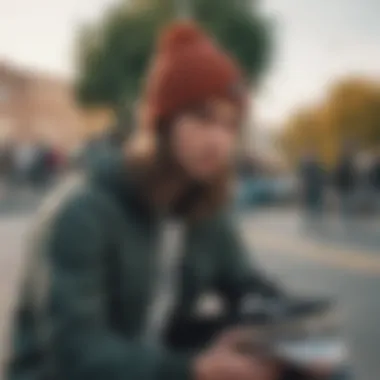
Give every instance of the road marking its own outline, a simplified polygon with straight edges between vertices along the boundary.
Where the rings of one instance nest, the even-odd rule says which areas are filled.
[[[290,256],[341,269],[345,269],[372,275],[380,275],[380,255],[375,257],[375,254],[364,250],[342,249],[313,241],[307,241],[301,237],[293,238],[285,235],[269,233],[264,231],[256,230],[255,232],[245,233],[247,237],[247,242],[258,249],[264,249],[273,255]]]

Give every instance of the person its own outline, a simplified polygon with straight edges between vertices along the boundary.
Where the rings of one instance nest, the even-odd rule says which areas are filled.
[[[373,204],[375,211],[378,212],[380,211],[380,154],[378,151],[374,157],[374,158],[369,171],[369,181],[371,189]]]
[[[358,174],[356,169],[356,165],[354,161],[354,156],[351,147],[347,145],[344,149],[338,161],[334,176],[334,180],[336,192],[338,196],[340,204],[340,209],[342,217],[345,218],[352,216],[355,204],[355,200],[356,192],[358,185]]]
[[[322,212],[324,204],[325,178],[324,169],[314,149],[308,149],[305,153],[300,163],[299,177],[301,185],[302,201],[306,216],[307,221],[311,223],[315,228],[316,226],[313,222],[319,220]]]
[[[148,75],[135,133],[123,148],[92,166],[85,177],[70,186],[50,205],[37,224],[19,304],[16,312],[13,345],[7,370],[7,379],[14,380],[24,379],[117,380],[121,379],[267,380],[276,379],[276,366],[264,355],[247,356],[235,349],[243,338],[240,332],[221,333],[208,348],[197,352],[178,352],[165,345],[163,335],[173,319],[191,318],[199,297],[210,289],[215,289],[231,304],[247,290],[279,298],[282,293],[255,265],[251,265],[226,209],[239,130],[244,115],[247,94],[241,74],[235,62],[210,40],[204,32],[191,23],[184,22],[170,26],[162,36]]]
[[[21,140],[15,147],[13,151],[14,173],[14,181],[16,184],[21,186],[30,185],[32,168],[37,158],[38,151],[36,146],[33,142],[26,140]]]
[[[47,187],[52,177],[53,173],[52,168],[50,164],[50,157],[52,148],[48,144],[43,141],[39,141],[35,147],[36,152],[34,161],[31,167],[31,180],[33,185],[35,189],[41,190]]]
[[[258,178],[257,174],[257,170],[254,159],[248,155],[244,154],[241,158],[237,163],[237,202],[238,210],[247,210],[252,211],[252,207],[258,201],[255,196],[257,191],[256,192]]]
[[[11,175],[12,170],[13,166],[12,157],[13,159],[13,149],[12,142],[3,142],[0,146],[0,180],[5,183],[8,182]]]

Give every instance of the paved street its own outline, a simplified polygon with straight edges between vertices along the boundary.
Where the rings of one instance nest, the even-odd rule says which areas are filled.
[[[306,293],[327,294],[336,296],[345,315],[345,329],[350,347],[356,374],[355,379],[362,380],[378,380],[380,372],[379,354],[380,350],[380,331],[378,324],[380,317],[380,298],[377,293],[380,289],[380,244],[376,250],[378,222],[357,222],[343,228],[337,220],[324,220],[318,234],[310,234],[295,212],[287,211],[266,211],[244,217],[242,229],[244,237],[254,250],[257,260],[270,272],[296,291]],[[22,271],[23,258],[22,253],[27,230],[33,218],[24,214],[16,213],[12,216],[0,212],[0,241],[1,245],[0,264],[0,323],[2,355],[4,355],[6,345],[8,313],[13,305],[17,282]],[[361,235],[366,233],[366,239]]]
[[[378,221],[366,222],[357,222],[344,229],[336,219],[328,220],[318,234],[308,234],[298,215],[290,212],[274,212],[259,213],[246,219],[243,227],[244,235],[250,245],[255,247],[255,255],[265,268],[297,292],[333,295],[337,299],[344,318],[344,329],[350,349],[351,358],[355,371],[355,380],[378,380],[380,376],[380,330],[379,326],[380,314],[380,244],[375,248],[377,236],[375,228],[379,226]]]

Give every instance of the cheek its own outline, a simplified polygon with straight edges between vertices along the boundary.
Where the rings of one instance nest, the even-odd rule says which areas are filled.
[[[235,149],[237,140],[236,138],[236,134],[226,130],[217,131],[209,141],[209,143],[206,149],[208,150],[210,154],[213,154],[215,160],[224,162],[229,160],[234,154]]]
[[[222,137],[221,138],[221,143],[220,141],[221,149],[227,154],[232,155],[235,151],[237,147],[237,143],[238,139],[237,134],[235,131],[226,131]]]
[[[181,125],[177,128],[175,130],[172,136],[172,147],[176,156],[185,157],[189,156],[194,153],[202,149],[203,141],[202,130],[199,126],[189,123]]]

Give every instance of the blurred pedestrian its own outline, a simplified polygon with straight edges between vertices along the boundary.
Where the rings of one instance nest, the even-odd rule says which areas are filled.
[[[13,146],[11,142],[6,142],[0,146],[0,197],[3,198],[7,197],[9,190],[9,186],[12,178],[13,164]]]
[[[20,190],[24,195],[30,192],[31,186],[33,182],[34,172],[35,166],[39,158],[39,152],[38,147],[33,141],[27,140],[20,140],[15,145],[13,151],[13,155],[12,159],[13,163],[12,174],[12,181],[15,190]]]
[[[50,148],[44,142],[40,142],[35,145],[35,155],[30,171],[30,179],[34,189],[37,190],[41,190],[46,187],[50,177],[49,156]]]
[[[377,152],[374,157],[370,168],[369,175],[369,180],[371,188],[372,195],[371,199],[373,203],[375,211],[380,212],[380,152]]]
[[[29,254],[31,262],[15,320],[14,344],[7,379],[48,379],[115,380],[120,379],[171,380],[271,380],[277,378],[277,368],[262,351],[248,356],[237,349],[248,337],[218,339],[202,352],[178,352],[166,344],[165,333],[173,320],[188,320],[193,317],[198,298],[211,287],[220,294],[231,309],[247,291],[269,297],[283,297],[282,292],[251,264],[228,216],[224,212],[230,187],[231,169],[248,94],[236,64],[195,26],[186,23],[171,27],[162,39],[149,76],[137,132],[125,149],[106,159],[91,162],[91,172],[58,201],[37,225],[36,238]]]
[[[355,155],[351,145],[346,145],[343,149],[342,153],[338,159],[338,162],[334,174],[334,185],[340,207],[340,215],[346,220],[352,217],[355,211],[355,204],[358,187],[358,183],[359,177],[355,162]]]
[[[1,180],[6,182],[9,178],[12,169],[13,148],[11,143],[6,142],[0,145],[0,172]]]
[[[67,156],[65,152],[61,149],[58,147],[51,147],[47,152],[47,156],[46,158],[48,167],[51,174],[51,180],[50,182],[54,183],[59,176],[60,176],[66,171],[67,167]]]
[[[302,205],[305,213],[305,217],[307,226],[313,229],[317,228],[320,223],[324,206],[325,186],[326,179],[325,176],[325,171],[321,160],[314,148],[308,148],[300,162],[299,175],[301,190]]]

